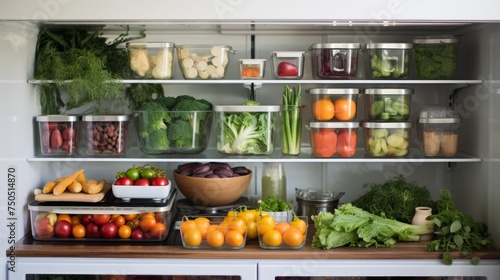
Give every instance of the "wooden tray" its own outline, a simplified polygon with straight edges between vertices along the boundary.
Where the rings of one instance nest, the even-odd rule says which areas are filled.
[[[81,202],[88,202],[95,203],[101,201],[111,189],[111,184],[106,183],[103,189],[100,193],[94,194],[87,194],[82,192],[80,193],[73,193],[66,191],[58,196],[51,194],[41,194],[35,195],[35,200],[40,202],[55,201]]]

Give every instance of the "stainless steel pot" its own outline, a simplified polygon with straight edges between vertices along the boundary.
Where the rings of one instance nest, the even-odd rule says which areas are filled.
[[[310,190],[300,189],[296,188],[297,215],[302,216],[307,216],[310,223],[312,223],[311,215],[318,215],[320,212],[333,212],[337,207],[339,203],[339,199],[346,193],[344,192],[334,192],[326,190]]]

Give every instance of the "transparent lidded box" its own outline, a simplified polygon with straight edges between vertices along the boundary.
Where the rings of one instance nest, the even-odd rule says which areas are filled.
[[[308,217],[304,216],[286,215],[288,216],[283,216],[273,217],[275,225],[273,229],[271,229],[268,223],[257,223],[257,229],[259,244],[262,249],[279,250],[297,250],[304,247],[307,239],[308,224]],[[281,242],[278,243],[279,239],[278,235],[281,235]],[[273,235],[275,236],[266,236],[266,234]],[[268,232],[272,230],[272,234]],[[269,240],[269,242],[265,241]]]
[[[370,43],[366,45],[367,53],[368,51],[367,64],[367,77],[373,79],[405,79],[409,77],[411,68],[410,65],[412,57],[412,53],[413,45],[409,43]]]
[[[36,117],[36,122],[37,120],[39,128],[40,144],[42,155],[73,156],[78,152],[79,134],[79,129],[80,117],[73,115],[41,115]]]
[[[134,203],[118,200],[109,195],[100,202],[46,201],[33,201],[28,204],[28,209],[30,213],[32,235],[35,240],[44,241],[84,242],[90,241],[109,242],[157,242],[166,240],[173,216],[171,211],[176,199],[176,190],[172,189],[168,196],[160,201],[145,200],[135,201]],[[112,223],[113,215],[121,216],[125,224],[134,224],[134,229],[130,228],[129,235],[120,235],[118,226],[116,236],[104,236],[102,226],[107,223]],[[68,236],[59,236],[64,231],[57,231],[57,220],[66,220],[69,216],[72,222],[74,218],[75,224],[70,223],[70,231]],[[84,230],[72,231],[76,224],[78,218],[78,224],[83,226]],[[145,220],[150,220],[141,225],[141,222]],[[108,230],[108,234],[113,231]]]
[[[271,55],[273,74],[276,79],[302,79],[304,73],[305,55],[305,51],[274,51]]]
[[[239,219],[238,224],[232,225],[230,220],[228,220],[227,216],[210,216],[208,215],[204,217],[194,217],[184,216],[180,222],[179,227],[183,247],[187,249],[201,249],[224,250],[237,250],[245,247],[247,236],[247,228],[246,224],[243,220]],[[200,222],[195,222],[196,219],[204,219]],[[189,222],[193,225],[183,225],[183,224]],[[210,231],[215,231],[211,233]]]
[[[239,61],[240,75],[241,79],[263,79],[264,75],[265,75],[266,59],[239,59]]]
[[[275,146],[275,136],[276,132],[279,128],[279,121],[280,105],[220,105],[214,106],[216,134],[217,151],[222,154],[253,155],[267,155],[273,153]],[[251,139],[240,139],[245,135],[239,135],[248,127],[248,123],[256,122],[256,131],[259,133]]]
[[[176,45],[178,63],[185,80],[210,79],[224,79],[228,65],[231,57],[228,55],[234,53],[232,47],[227,45],[194,44],[193,44],[187,45]]]
[[[126,45],[129,56],[129,63],[132,79],[172,79],[174,68],[174,52],[175,44],[168,42],[135,42],[133,43],[127,43]]]
[[[128,126],[130,118],[130,115],[86,115],[82,117],[85,134],[86,154],[92,156],[117,156],[125,154],[127,145]]]
[[[448,108],[437,106],[424,106],[419,115],[418,122],[418,130],[420,142],[420,147],[425,156],[430,157],[442,156],[449,157],[455,156],[458,150],[459,130],[461,123],[461,119],[458,114],[458,113]]]
[[[318,43],[310,46],[312,65],[312,73],[314,79],[352,79],[356,78],[357,72],[358,55],[360,47],[360,43]]]
[[[358,96],[361,92],[361,90],[357,88],[314,88],[306,90],[309,95],[310,94],[312,107],[311,110],[313,119],[316,121],[350,121],[356,118],[357,114],[357,108]]]
[[[371,88],[369,89],[365,89],[364,96],[365,101],[366,119],[370,121],[385,122],[395,122],[406,121],[410,118],[411,102],[414,90],[409,88]]]
[[[315,157],[326,157],[324,158],[332,157],[336,155],[340,157],[347,158],[354,157],[356,153],[358,140],[358,134],[359,122],[310,122],[309,127],[311,134],[311,144],[312,152]]]
[[[368,155],[375,157],[403,157],[408,155],[410,148],[410,140],[412,124],[411,122],[363,122],[361,126],[365,128],[365,150]]]
[[[414,48],[415,72],[416,79],[452,79],[455,77],[457,66],[458,51],[460,40],[456,38],[435,38],[416,38],[413,40]]]

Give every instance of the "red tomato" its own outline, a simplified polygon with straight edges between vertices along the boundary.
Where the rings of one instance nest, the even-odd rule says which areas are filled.
[[[122,177],[120,178],[115,181],[115,185],[132,185],[135,183],[128,177]]]
[[[282,62],[278,64],[277,71],[278,76],[298,76],[298,70],[297,66],[291,63],[287,62]]]
[[[99,225],[98,227],[94,222],[91,222],[87,224],[85,228],[86,235],[84,236],[91,238],[96,238],[100,237]]]
[[[90,214],[86,214],[81,217],[80,223],[85,226],[90,223],[93,219],[92,215]]]
[[[98,225],[102,225],[106,223],[110,220],[110,214],[93,214],[93,219],[94,223]]]
[[[71,223],[65,220],[61,220],[55,223],[55,232],[56,236],[64,238],[66,238],[70,236],[72,232],[72,228]]]
[[[101,226],[100,231],[101,236],[108,239],[114,238],[117,234],[118,232],[118,228],[115,223],[111,222],[107,222]]]
[[[356,132],[347,130],[343,130],[339,132],[337,139],[337,152],[339,156],[344,157],[351,157],[355,155],[356,151],[357,136]]]
[[[161,177],[156,177],[151,180],[151,185],[156,186],[167,186],[169,184],[168,179]]]
[[[141,186],[149,186],[150,184],[149,180],[147,179],[142,178],[137,180],[134,183],[134,185]]]
[[[132,239],[136,240],[140,240],[144,238],[144,235],[142,230],[138,228],[137,228],[132,231]]]

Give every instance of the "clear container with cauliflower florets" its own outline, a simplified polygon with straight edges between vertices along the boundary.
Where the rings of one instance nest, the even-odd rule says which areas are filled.
[[[127,43],[127,48],[129,55],[129,62],[131,73],[131,79],[171,79],[173,74],[173,54],[175,46],[175,43],[159,42],[145,42],[139,43]]]

